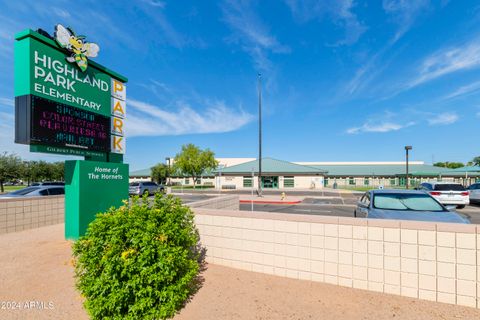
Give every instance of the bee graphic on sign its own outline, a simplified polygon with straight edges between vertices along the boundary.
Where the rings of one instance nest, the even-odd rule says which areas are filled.
[[[100,49],[98,45],[94,43],[85,42],[85,36],[80,35],[76,35],[74,31],[69,27],[66,28],[60,24],[55,26],[55,30],[54,37],[57,43],[63,48],[71,52],[71,56],[67,57],[66,60],[71,63],[75,62],[82,72],[85,72],[88,66],[88,62],[87,58],[92,57],[96,57]]]

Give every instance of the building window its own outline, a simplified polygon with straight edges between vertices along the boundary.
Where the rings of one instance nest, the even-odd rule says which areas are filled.
[[[324,178],[324,186],[328,186],[328,182],[329,182],[328,178]]]
[[[293,188],[294,186],[294,177],[292,176],[285,176],[284,179],[284,188]]]
[[[189,178],[185,178],[185,183],[183,184],[188,185],[189,185],[190,181]]]
[[[390,186],[395,186],[396,184],[396,179],[395,178],[391,178],[390,181]]]
[[[364,185],[367,186],[369,185],[369,178],[364,178]]]
[[[355,184],[355,179],[352,177],[350,177],[349,180],[349,185],[355,185],[356,183]]]
[[[201,185],[202,181],[201,177],[200,179],[198,179],[196,183],[198,184],[196,185]]]
[[[253,186],[252,182],[252,177],[250,176],[244,176],[243,179],[243,187],[246,188],[251,188]]]

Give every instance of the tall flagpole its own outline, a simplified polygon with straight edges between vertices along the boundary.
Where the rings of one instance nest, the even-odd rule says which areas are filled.
[[[261,75],[262,74],[258,73],[258,104],[259,126],[259,162],[258,183],[258,196],[261,197],[262,195],[262,107],[261,94],[262,96],[261,87]]]

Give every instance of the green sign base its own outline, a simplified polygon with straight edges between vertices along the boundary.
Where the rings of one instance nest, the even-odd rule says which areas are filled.
[[[94,220],[97,213],[104,212],[113,206],[117,207],[122,205],[122,200],[128,199],[129,195],[128,189],[129,181],[129,175],[128,164],[117,163],[77,160],[70,160],[65,162],[65,238],[75,240],[84,235],[90,222]]]

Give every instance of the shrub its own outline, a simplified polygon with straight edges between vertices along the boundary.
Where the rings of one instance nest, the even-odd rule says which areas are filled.
[[[130,205],[126,202],[119,208],[112,208],[105,213],[99,214],[89,226],[85,236],[81,237],[73,246],[73,252],[75,259],[75,272],[77,287],[85,298],[84,305],[92,319],[164,319],[172,317],[183,305],[195,289],[196,278],[199,270],[199,254],[197,247],[199,237],[193,221],[193,214],[189,208],[182,205],[179,199],[157,195],[150,203],[146,197],[133,199]]]

